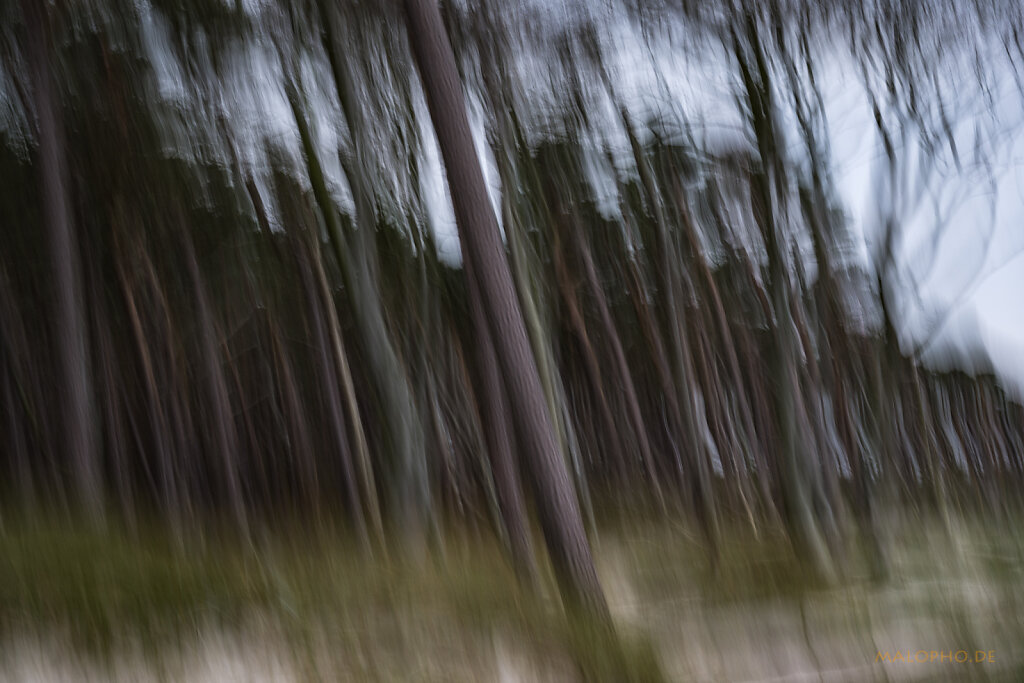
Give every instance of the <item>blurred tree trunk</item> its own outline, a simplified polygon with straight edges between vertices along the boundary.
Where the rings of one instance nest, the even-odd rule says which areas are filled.
[[[199,355],[198,367],[202,369],[202,380],[210,403],[201,418],[204,425],[204,433],[210,435],[211,442],[207,446],[210,455],[220,460],[220,481],[229,511],[242,534],[247,537],[250,531],[246,501],[243,468],[241,461],[243,455],[225,370],[220,351],[223,346],[223,334],[216,324],[211,305],[209,288],[203,279],[188,224],[183,216],[179,218],[182,250],[188,285],[192,290]]]
[[[637,136],[634,125],[625,108],[620,105],[618,109],[626,131],[655,226],[653,246],[647,248],[652,257],[665,302],[664,307],[672,378],[675,382],[672,403],[678,403],[682,429],[683,451],[688,471],[691,500],[705,539],[712,564],[717,563],[719,526],[706,444],[702,446],[699,434],[702,408],[693,389],[696,385],[695,370],[686,332],[685,307],[680,300],[680,295],[688,288],[689,278],[679,266],[678,252],[667,222],[654,178]],[[614,97],[609,84],[609,92]]]
[[[544,399],[544,395],[495,216],[488,197],[481,168],[474,147],[454,55],[435,0],[405,0],[409,33],[444,162],[465,261],[471,265],[475,277],[468,279],[468,286],[479,290],[498,359],[535,484],[542,527],[562,593],[569,603],[610,622],[607,605],[597,576],[579,508]]]
[[[508,414],[508,404],[491,333],[488,326],[479,286],[471,282],[467,288],[476,339],[475,349],[478,378],[481,389],[481,414],[502,522],[508,535],[509,548],[516,570],[523,581],[536,585],[539,576],[531,542],[528,521],[520,483],[519,471],[514,456],[514,436]],[[474,279],[471,262],[465,263],[467,280]]]
[[[552,421],[559,444],[568,455],[582,511],[592,537],[597,533],[587,475],[580,456],[578,441],[571,419],[564,385],[551,349],[552,316],[542,291],[544,277],[540,273],[540,258],[535,248],[530,244],[520,206],[515,200],[540,184],[536,164],[517,155],[518,150],[526,148],[523,133],[507,88],[509,84],[503,76],[507,71],[500,44],[496,43],[481,51],[483,81],[491,101],[490,108],[496,112],[508,112],[508,116],[495,116],[491,148],[497,163],[500,182],[504,188],[520,188],[518,192],[508,191],[502,193],[502,222],[507,241],[511,271]],[[482,31],[497,31],[493,16],[485,8],[480,14]]]
[[[760,167],[750,173],[752,213],[760,224],[768,259],[768,285],[774,321],[769,374],[775,386],[776,415],[778,438],[780,484],[787,516],[796,541],[813,563],[820,578],[832,583],[835,577],[835,568],[812,504],[820,496],[820,482],[811,476],[814,456],[800,427],[805,424],[803,413],[806,400],[802,391],[799,338],[792,308],[793,291],[787,227],[790,217],[786,202],[787,181],[777,128],[770,76],[754,16],[746,16],[743,40],[733,31],[732,40],[749,109],[750,123],[755,136]]]
[[[343,168],[348,172],[356,205],[356,233],[350,241],[343,231],[341,222],[327,190],[323,172],[295,83],[289,82],[286,89],[300,137],[315,200],[322,216],[368,362],[368,371],[375,384],[376,394],[387,429],[386,437],[393,459],[393,469],[399,483],[391,491],[391,514],[414,553],[418,553],[425,537],[424,526],[431,512],[430,495],[423,458],[424,437],[418,411],[408,384],[408,379],[390,337],[381,306],[380,295],[371,267],[375,267],[375,258],[367,254],[374,241],[373,210],[367,190],[342,154]],[[334,305],[326,296],[325,305]]]
[[[54,328],[62,386],[60,408],[63,425],[63,445],[71,460],[77,499],[92,520],[97,521],[103,517],[103,491],[96,436],[89,357],[88,333],[77,239],[72,221],[60,102],[54,90],[50,64],[50,28],[45,4],[37,0],[21,0],[27,31],[27,60],[32,82],[32,98],[38,123],[40,194],[43,204],[43,221],[48,235],[56,298]]]
[[[386,313],[382,308],[380,285],[380,265],[376,245],[377,230],[369,147],[371,124],[363,114],[350,64],[339,59],[330,13],[325,0],[318,2],[323,27],[322,39],[343,114],[351,136],[351,147],[339,154],[339,162],[351,189],[355,208],[355,230],[348,236],[340,230],[330,230],[329,235],[341,268],[369,363],[379,394],[379,398],[387,426],[387,436],[398,482],[392,490],[391,503],[405,536],[413,547],[421,544],[433,513],[426,455],[426,437],[408,372],[387,328]]]

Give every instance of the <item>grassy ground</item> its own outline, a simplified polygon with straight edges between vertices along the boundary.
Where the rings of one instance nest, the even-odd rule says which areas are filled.
[[[341,534],[280,528],[248,544],[212,533],[178,545],[156,526],[129,534],[124,529],[90,530],[66,520],[6,518],[0,538],[0,679],[245,680],[500,681],[817,680],[1024,680],[1024,597],[1024,547],[1013,523],[988,520],[956,521],[950,529],[930,519],[905,518],[889,524],[892,573],[885,582],[873,581],[854,544],[837,585],[819,585],[794,557],[783,534],[738,526],[724,534],[717,564],[711,566],[695,533],[684,526],[661,522],[616,523],[604,528],[594,542],[599,566],[623,645],[615,648],[588,623],[564,617],[548,580],[537,593],[519,588],[495,542],[452,529],[445,542],[412,563],[396,552],[365,554]],[[994,651],[994,663],[876,662],[879,653],[924,651]]]
[[[554,680],[660,680],[656,658],[642,638],[625,629],[621,647],[612,648],[586,620],[564,618],[549,580],[536,592],[522,589],[492,539],[467,536],[456,530],[446,536],[444,548],[434,548],[413,562],[395,550],[367,554],[340,534],[281,528],[250,544],[215,536],[177,544],[156,526],[129,534],[123,529],[94,530],[61,520],[7,520],[0,535],[0,635],[5,643],[31,644],[35,649],[62,649],[75,660],[64,667],[92,666],[112,677],[128,652],[154,670],[155,678],[176,679],[185,673],[174,668],[181,657],[204,642],[227,638],[220,646],[226,656],[252,657],[272,653],[275,663],[261,662],[260,667],[278,667],[299,680],[480,680],[499,675],[502,665]],[[7,675],[25,663],[7,649]],[[229,653],[258,642],[257,653]]]

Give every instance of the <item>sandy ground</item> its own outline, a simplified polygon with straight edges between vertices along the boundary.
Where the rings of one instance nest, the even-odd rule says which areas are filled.
[[[712,600],[690,586],[646,596],[637,578],[636,557],[610,542],[599,547],[600,572],[619,628],[648,634],[672,681],[874,681],[983,680],[990,676],[1014,681],[1013,671],[1024,671],[1024,609],[1014,590],[1021,584],[1019,565],[999,582],[985,574],[982,550],[965,545],[945,548],[931,570],[908,581],[897,576],[886,584],[848,583],[835,589],[809,592],[798,598],[777,597],[735,602]],[[470,633],[452,623],[426,618],[418,621],[395,619],[386,630],[368,624],[366,633],[314,630],[299,647],[289,642],[271,622],[255,620],[233,634],[209,627],[153,656],[138,649],[123,651],[104,663],[85,661],[64,641],[54,636],[19,638],[0,649],[0,682],[109,681],[185,681],[204,683],[325,680],[542,682],[579,680],[570,658],[556,652],[539,653],[537,646],[507,632]],[[971,661],[877,661],[881,653],[928,658],[931,651]],[[974,662],[982,651],[994,661]]]

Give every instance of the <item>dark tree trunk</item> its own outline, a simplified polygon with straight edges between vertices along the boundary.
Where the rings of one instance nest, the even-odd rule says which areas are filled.
[[[538,572],[532,546],[517,464],[513,452],[514,437],[508,417],[508,404],[492,338],[478,286],[470,284],[468,293],[476,338],[475,349],[478,381],[480,381],[481,415],[502,522],[507,533],[510,553],[517,572],[523,581],[534,585],[538,579]],[[467,280],[472,281],[475,276],[468,261],[466,265]]]
[[[93,520],[102,518],[103,492],[97,446],[89,362],[88,335],[77,241],[72,221],[59,102],[53,90],[50,65],[49,27],[45,4],[37,0],[23,0],[22,4],[27,30],[27,54],[33,87],[32,97],[38,122],[40,187],[43,204],[43,220],[48,235],[53,271],[56,308],[54,322],[58,361],[63,388],[59,407],[63,429],[61,446],[66,450],[72,463],[75,489],[78,501]]]
[[[473,144],[454,55],[435,0],[406,0],[409,34],[421,76],[428,106],[444,160],[465,262],[470,263],[475,276],[468,281],[469,287],[478,287],[523,448],[532,474],[543,532],[563,595],[570,604],[581,607],[605,620],[609,619],[607,605],[597,576],[574,490],[545,404],[543,390],[493,210],[488,197],[481,168]]]

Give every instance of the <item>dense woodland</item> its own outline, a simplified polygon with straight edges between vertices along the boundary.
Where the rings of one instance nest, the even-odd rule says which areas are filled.
[[[723,524],[784,525],[798,550],[826,577],[836,571],[852,533],[874,544],[877,571],[885,573],[884,514],[895,505],[936,512],[968,506],[998,515],[1019,504],[1024,473],[1024,412],[990,372],[933,371],[922,360],[927,344],[901,344],[903,302],[912,297],[921,254],[908,254],[894,191],[880,193],[871,249],[836,193],[821,95],[823,47],[842,55],[868,96],[885,153],[877,165],[877,187],[899,185],[908,128],[938,160],[951,153],[984,168],[985,149],[956,149],[936,63],[963,62],[976,84],[1024,64],[1021,6],[1012,2],[700,2],[631,0],[560,11],[532,3],[397,1],[23,0],[0,4],[0,499],[5,510],[59,510],[95,521],[158,518],[183,537],[214,519],[247,534],[276,519],[341,520],[369,551],[395,540],[414,549],[456,523],[498,535],[525,581],[535,580],[541,536],[566,595],[602,609],[585,533],[610,511],[683,517],[700,527],[711,558]],[[667,93],[640,106],[607,55],[618,22],[634,27],[658,50],[717,60],[733,92],[739,130],[712,145]],[[462,251],[436,223],[452,220],[436,209],[438,191],[452,205]]]

